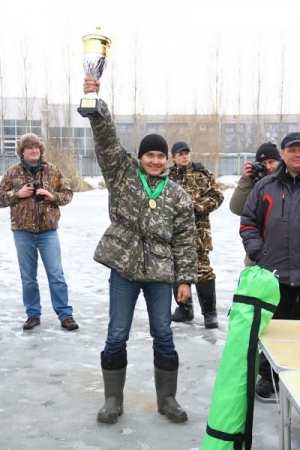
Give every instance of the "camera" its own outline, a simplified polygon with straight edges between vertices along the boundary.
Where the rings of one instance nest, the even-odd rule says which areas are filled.
[[[267,170],[264,164],[263,164],[259,162],[254,162],[251,167],[251,172],[252,170],[253,177],[255,180],[259,180],[265,176],[266,174],[267,176]]]
[[[41,184],[37,183],[33,183],[34,192],[33,190],[33,192],[35,196],[37,201],[40,201],[44,200],[44,195],[38,194],[37,195],[36,190],[41,188],[42,187]]]

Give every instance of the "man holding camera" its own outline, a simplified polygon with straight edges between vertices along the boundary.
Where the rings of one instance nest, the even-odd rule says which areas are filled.
[[[281,155],[282,159],[275,173],[265,178],[254,187],[247,200],[241,219],[240,233],[247,255],[260,266],[274,273],[278,277],[280,290],[280,301],[272,319],[299,320],[298,301],[300,294],[300,230],[299,226],[300,212],[300,131],[287,134],[281,144]],[[274,393],[270,366],[265,356],[261,352],[259,370],[260,378],[256,386],[256,394],[263,398],[268,398]],[[278,389],[278,375],[274,374],[275,381]]]
[[[67,181],[59,168],[52,164],[47,163],[43,157],[45,150],[44,144],[38,136],[32,133],[23,135],[17,143],[17,154],[21,161],[7,170],[0,184],[0,207],[11,207],[11,227],[14,236],[22,282],[23,294],[23,301],[28,317],[23,326],[23,330],[30,330],[40,324],[41,308],[39,286],[37,281],[38,257],[39,252],[45,268],[49,285],[52,305],[64,329],[71,331],[79,328],[73,317],[73,309],[68,303],[68,289],[65,280],[61,262],[61,252],[59,239],[57,233],[58,223],[60,216],[59,206],[67,205],[72,199],[73,193]]]
[[[230,203],[230,210],[235,214],[241,216],[247,199],[257,181],[258,181],[266,175],[270,175],[274,173],[280,161],[280,155],[276,145],[270,142],[266,142],[261,145],[256,152],[255,163],[247,162],[244,165],[244,171],[232,196]]]

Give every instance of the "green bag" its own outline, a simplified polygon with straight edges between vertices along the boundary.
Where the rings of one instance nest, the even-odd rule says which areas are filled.
[[[280,299],[279,283],[277,279],[271,272],[256,265],[247,268],[241,272],[239,283],[234,296],[230,312],[228,333],[218,369],[212,397],[206,432],[202,446],[202,450],[250,450],[252,445],[252,435],[255,386],[258,370],[258,343],[259,337],[267,326],[273,315]]]

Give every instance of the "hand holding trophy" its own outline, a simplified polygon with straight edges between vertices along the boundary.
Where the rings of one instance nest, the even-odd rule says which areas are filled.
[[[86,76],[98,80],[101,78],[106,65],[106,58],[108,50],[111,44],[111,40],[107,37],[101,35],[99,32],[100,27],[96,27],[96,33],[87,35],[82,38],[83,42],[83,66]],[[98,96],[96,92],[85,94],[85,97],[81,99],[80,106],[76,110],[84,117],[92,116],[96,113],[100,114],[101,110]]]

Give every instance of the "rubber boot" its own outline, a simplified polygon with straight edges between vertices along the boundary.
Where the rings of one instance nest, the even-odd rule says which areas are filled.
[[[171,421],[175,423],[181,423],[188,420],[187,414],[178,403],[175,398],[177,389],[178,367],[178,357],[177,352],[175,357],[169,358],[155,351],[154,364],[155,362],[154,368],[156,392],[157,396],[157,406],[159,414],[165,415]],[[160,368],[162,366],[169,369]]]
[[[206,281],[200,282],[196,284],[196,289],[200,305],[204,319],[204,324],[207,329],[218,328],[218,323],[216,307],[215,280]]]
[[[184,303],[180,303],[176,302],[178,306],[172,315],[172,321],[175,322],[185,322],[190,321],[194,319],[194,314],[192,296],[188,301]],[[174,283],[173,288],[173,293],[175,300],[177,299],[178,289],[179,285]]]
[[[104,383],[105,400],[104,404],[98,413],[97,420],[99,422],[110,424],[115,424],[117,421],[119,416],[123,414],[123,393],[126,377],[126,369],[127,361],[126,352],[111,357],[105,356],[102,351],[101,358],[102,371]],[[122,368],[118,368],[119,366],[123,366]]]

